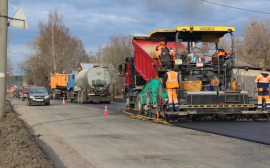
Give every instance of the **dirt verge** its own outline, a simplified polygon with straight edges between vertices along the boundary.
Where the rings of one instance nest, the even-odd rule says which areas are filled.
[[[8,101],[6,103],[6,114],[0,120],[0,168],[10,168],[17,167],[24,168],[22,167],[29,168],[52,168],[54,167],[51,161],[47,159],[46,155],[45,155],[35,139],[25,128],[22,122],[15,114],[12,109],[12,107]]]

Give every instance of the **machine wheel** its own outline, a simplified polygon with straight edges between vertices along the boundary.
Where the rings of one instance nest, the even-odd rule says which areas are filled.
[[[130,104],[125,106],[127,107],[125,108],[129,108],[134,109],[135,105],[134,104]]]
[[[143,110],[143,106],[140,98],[140,91],[137,96],[137,100],[136,103],[137,101],[137,106],[140,111],[138,111],[138,114],[142,114]]]
[[[49,106],[50,105],[50,101],[49,103],[45,103],[46,106]]]
[[[148,116],[151,118],[156,118],[156,114],[154,114],[152,113],[152,109],[151,107],[148,111]],[[149,120],[151,120],[150,118]]]

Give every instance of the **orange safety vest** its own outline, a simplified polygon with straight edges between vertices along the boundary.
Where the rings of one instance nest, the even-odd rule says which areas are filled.
[[[228,51],[224,52],[220,51],[218,53],[213,55],[211,63],[212,65],[215,58],[219,58],[219,57],[228,55],[230,53]]]
[[[168,79],[167,77],[166,87],[167,89],[178,88],[179,88],[179,83],[177,77],[178,73],[174,71],[169,71],[168,73],[167,71]]]

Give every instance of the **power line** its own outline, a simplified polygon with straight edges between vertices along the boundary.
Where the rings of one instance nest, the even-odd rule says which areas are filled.
[[[205,0],[202,0],[202,1],[213,4],[225,7],[229,8],[233,8],[234,9],[246,11],[258,13],[266,14],[270,14],[270,13],[258,11],[247,9],[235,7],[221,4],[209,1]]]

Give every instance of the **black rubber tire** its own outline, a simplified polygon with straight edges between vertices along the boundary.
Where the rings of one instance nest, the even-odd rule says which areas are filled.
[[[84,102],[83,97],[83,93],[81,91],[80,103],[83,104]]]
[[[54,99],[56,99],[56,95],[54,91],[53,93],[52,95],[52,99],[56,100]]]
[[[77,103],[80,103],[80,99],[81,95],[79,91],[77,97]]]
[[[127,107],[125,108],[129,108],[134,109],[135,105],[136,104],[130,104],[125,106]]]
[[[30,106],[32,105],[29,101],[28,99],[27,101],[27,105]]]

